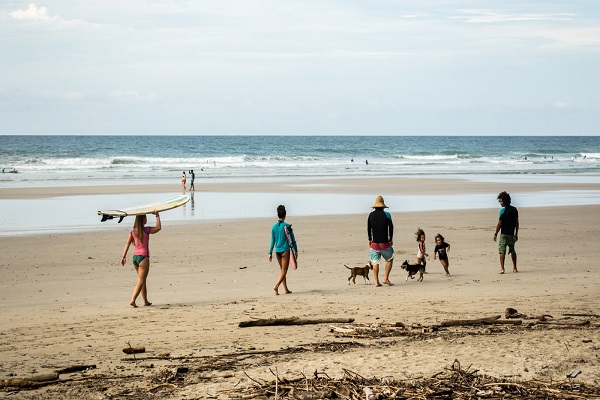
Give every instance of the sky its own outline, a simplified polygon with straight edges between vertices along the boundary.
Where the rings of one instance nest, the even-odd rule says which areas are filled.
[[[600,135],[600,2],[596,0],[510,0],[470,1],[436,0],[212,0],[58,0],[32,1],[2,0],[0,4],[0,134],[189,135]]]

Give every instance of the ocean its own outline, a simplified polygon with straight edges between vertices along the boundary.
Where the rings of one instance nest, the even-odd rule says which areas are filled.
[[[291,177],[297,178],[438,175],[587,175],[600,173],[600,137],[513,137],[458,137],[432,136],[428,137],[328,136],[0,136],[0,167],[5,173],[0,175],[0,188],[6,187],[149,183],[167,183],[180,180],[181,171],[193,169],[198,179],[210,180],[285,179]],[[19,173],[7,173],[14,170]]]
[[[156,184],[173,183],[173,193],[110,195],[64,196],[41,199],[0,199],[0,236],[66,232],[125,228],[115,223],[100,223],[95,211],[143,204],[180,194],[181,171],[194,169],[198,191],[186,206],[165,213],[163,222],[271,217],[277,204],[285,204],[294,216],[369,213],[373,195],[321,193],[212,193],[201,191],[202,181],[239,181],[292,180],[300,186],[303,179],[396,176],[438,177],[442,176],[492,182],[559,182],[600,183],[600,137],[472,137],[276,136],[0,136],[0,188],[58,186]],[[417,211],[480,208],[497,208],[496,193],[455,195],[386,196],[386,202],[393,205],[393,211]],[[600,190],[525,191],[513,194],[513,202],[520,207],[600,204]],[[323,210],[320,204],[339,204],[334,210]]]

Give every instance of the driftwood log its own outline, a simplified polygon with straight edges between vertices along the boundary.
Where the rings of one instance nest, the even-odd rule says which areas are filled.
[[[124,353],[129,354],[145,353],[145,347],[127,347],[129,348],[124,348],[123,351]]]
[[[545,321],[539,320],[541,321],[535,321],[530,324],[533,325],[539,325],[537,324],[546,325],[551,325],[572,326],[585,326],[590,324],[590,320],[580,321]]]
[[[600,318],[600,315],[598,314],[580,313],[565,313],[564,316],[568,316],[585,317]]]
[[[76,365],[57,370],[53,373],[51,373],[21,378],[14,378],[5,380],[0,383],[0,387],[14,387],[26,389],[30,389],[42,387],[50,384],[67,381],[68,380],[63,380],[59,381],[59,375],[62,374],[77,372],[96,368],[96,365]]]
[[[354,322],[354,318],[336,318],[314,319],[303,319],[296,317],[289,318],[260,319],[255,320],[243,321],[237,325],[241,328],[247,327],[268,326],[280,326],[320,324],[327,323],[350,323]]]
[[[497,314],[497,316],[475,319],[467,320],[452,320],[443,322],[438,326],[445,327],[463,326],[486,325],[502,324],[515,325],[521,325],[523,321],[519,320],[500,320],[501,316]]]
[[[18,378],[8,379],[3,382],[2,387],[8,387],[31,388],[38,387],[42,382],[46,382],[55,381],[59,379],[59,373],[51,373],[49,374],[37,375],[24,378]]]

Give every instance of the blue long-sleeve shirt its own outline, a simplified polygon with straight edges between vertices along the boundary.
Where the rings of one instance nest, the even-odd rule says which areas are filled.
[[[278,221],[272,226],[272,231],[270,247],[269,254],[272,254],[273,250],[280,253],[289,252],[290,248],[285,234],[285,227],[290,225],[283,221]],[[294,248],[296,252],[298,251],[293,231],[292,231],[291,235]]]

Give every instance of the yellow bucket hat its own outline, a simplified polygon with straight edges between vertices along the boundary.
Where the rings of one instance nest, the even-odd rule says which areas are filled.
[[[377,196],[375,203],[372,207],[373,208],[389,208],[389,207],[385,205],[384,200],[382,196]]]

